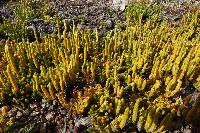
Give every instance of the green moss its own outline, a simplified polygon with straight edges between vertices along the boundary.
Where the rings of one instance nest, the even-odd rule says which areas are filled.
[[[107,27],[108,24],[106,20],[101,20],[100,23],[101,27]]]
[[[79,15],[78,17],[77,15],[78,22],[83,23],[86,21],[86,16],[84,15]]]
[[[140,3],[135,3],[137,4],[128,5],[128,6],[125,11],[125,14],[128,19],[130,19],[129,21],[133,22],[135,23],[140,21],[142,22],[146,22],[147,20],[151,20],[156,23],[160,22],[162,20],[161,15],[162,10],[163,10],[161,5],[157,4],[151,4],[147,5]]]

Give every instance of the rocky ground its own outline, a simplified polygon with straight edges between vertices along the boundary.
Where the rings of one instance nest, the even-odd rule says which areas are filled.
[[[51,0],[48,4],[48,10],[45,15],[49,17],[53,17],[57,16],[70,24],[74,21],[74,23],[78,29],[98,29],[101,36],[104,36],[108,31],[112,30],[120,25],[124,28],[126,25],[124,11],[121,11],[120,8],[123,4],[123,2],[117,4],[112,2],[112,0],[88,0],[84,1],[80,0],[73,1],[75,0]],[[197,0],[191,0],[187,1],[183,0],[175,0],[171,1],[163,0],[155,0],[151,3],[161,3],[165,9],[162,13],[160,18],[165,19],[172,21],[176,21],[180,19],[182,15],[193,9],[194,6],[200,6],[200,2]],[[32,32],[35,28],[38,33],[42,34],[52,34],[56,28],[56,24],[52,22],[48,22],[43,19],[39,17],[35,17],[34,19],[30,20],[26,23],[26,27],[30,30],[31,33],[30,38],[34,36]],[[17,5],[17,2],[8,2],[8,3],[1,1],[0,6],[0,24],[3,23],[3,18],[9,19],[7,20],[13,23],[15,16],[13,12],[14,7]],[[0,33],[0,39],[5,39],[10,38],[6,30]],[[33,7],[39,9],[41,2],[35,2]],[[127,1],[123,0],[121,1]]]
[[[34,102],[28,105],[20,104],[22,105],[8,105],[9,113],[6,119],[13,118],[15,122],[13,128],[13,132],[38,132],[47,133],[56,132],[60,133],[71,132],[86,132],[82,129],[84,129],[91,124],[88,117],[73,118],[75,117],[70,116],[68,110],[59,105],[55,100],[50,102],[43,100],[39,102]],[[49,10],[48,15],[52,17],[57,16],[62,18],[69,23],[74,22],[78,29],[98,29],[101,36],[105,36],[108,31],[112,30],[117,27],[119,22],[126,27],[125,16],[122,11],[118,10],[120,7],[120,5],[113,5],[112,0],[89,0],[85,1],[81,0],[54,0],[49,3]],[[160,2],[165,8],[164,12],[162,13],[162,17],[165,19],[176,22],[180,19],[182,15],[191,10],[194,7],[190,5],[200,6],[199,0],[181,1],[164,1],[158,0],[153,2]],[[40,18],[36,18],[27,22],[27,28],[31,30],[36,29],[38,33],[45,34],[45,33],[52,34],[56,28],[55,23],[50,23]],[[13,8],[18,2],[11,3],[13,2],[0,1],[0,26],[3,22],[3,18],[7,18],[11,23],[14,17]],[[191,127],[185,125],[182,129],[171,132],[183,132],[187,133],[192,132],[200,132],[200,129],[191,129]],[[0,32],[0,40],[10,38],[6,31],[2,31],[4,32]]]

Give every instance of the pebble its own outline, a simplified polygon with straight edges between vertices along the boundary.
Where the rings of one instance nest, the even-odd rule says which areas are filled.
[[[54,108],[54,106],[52,105],[47,109],[50,111],[52,111]]]
[[[115,10],[119,10],[123,11],[128,3],[129,0],[113,0],[112,4],[113,2],[113,7]]]
[[[16,115],[16,118],[20,118],[22,116],[22,112],[20,111],[18,111]]]
[[[110,20],[107,20],[106,24],[107,22],[107,28],[112,29],[114,28],[114,24],[113,20],[109,19]]]
[[[53,105],[56,106],[58,105],[58,102],[55,100],[53,100]]]
[[[37,107],[37,105],[35,104],[31,104],[29,105],[31,109],[33,109]]]
[[[45,108],[47,106],[45,105],[47,104],[43,103],[41,104],[42,108]]]
[[[68,124],[69,126],[69,131],[72,132],[74,131],[74,126],[72,125],[74,125],[72,120],[70,120]]]
[[[33,111],[30,116],[35,116],[39,114],[39,112],[35,111]]]
[[[9,110],[8,117],[15,116],[17,115],[17,110],[18,112],[17,108],[13,107],[10,111]]]
[[[192,133],[192,131],[190,127],[188,126],[186,126],[183,131],[183,133]]]
[[[62,109],[60,111],[61,115],[64,115],[68,112],[66,110]]]
[[[91,118],[89,117],[82,117],[84,118],[76,119],[75,121],[75,125],[76,127],[80,127],[82,125],[83,126],[87,126],[91,125]]]
[[[99,36],[102,37],[106,36],[106,33],[109,31],[105,28],[102,28],[99,33]]]
[[[79,24],[77,24],[77,29],[82,30],[84,30],[86,26],[82,24],[77,23]]]
[[[51,121],[54,117],[55,114],[52,112],[48,112],[50,113],[47,113],[45,117],[47,121]]]

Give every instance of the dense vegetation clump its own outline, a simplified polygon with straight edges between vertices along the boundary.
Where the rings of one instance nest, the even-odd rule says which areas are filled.
[[[47,36],[38,41],[37,34],[35,43],[25,39],[20,42],[7,40],[6,42],[2,41],[0,45],[0,103],[12,102],[19,104],[21,102],[28,103],[37,99],[57,100],[63,106],[70,110],[71,114],[77,116],[82,115],[91,117],[92,126],[88,128],[88,132],[116,132],[122,129],[126,129],[131,125],[135,131],[154,132],[164,132],[173,128],[181,128],[179,127],[173,127],[173,121],[180,118],[187,123],[199,126],[200,110],[199,105],[200,97],[199,93],[200,85],[200,10],[197,9],[183,17],[178,25],[174,25],[160,18],[160,14],[161,8],[157,5],[148,9],[141,5],[138,11],[132,10],[131,6],[127,8],[127,27],[123,30],[117,30],[109,33],[106,37],[100,38],[98,31],[93,32],[88,30],[81,31],[72,26],[70,32],[67,32],[67,24],[65,24],[63,33],[60,29],[59,22],[57,19],[58,35],[53,37]],[[2,107],[2,111],[0,125],[5,126],[6,107]],[[191,108],[192,93],[186,93],[186,92],[196,91],[198,95],[195,102]],[[12,119],[6,124],[11,126]]]

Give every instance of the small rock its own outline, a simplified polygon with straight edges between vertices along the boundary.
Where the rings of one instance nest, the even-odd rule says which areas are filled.
[[[59,105],[58,104],[56,100],[53,100],[53,105],[55,106]]]
[[[42,103],[46,103],[47,101],[44,99],[42,99]]]
[[[54,108],[54,106],[52,105],[47,109],[50,111],[52,111]]]
[[[104,28],[100,30],[99,35],[100,37],[104,37],[106,34],[108,30],[105,28]]]
[[[107,20],[107,28],[111,29],[114,28],[114,22],[111,20]]]
[[[183,133],[192,133],[191,128],[188,126],[187,125],[183,131]]]
[[[30,116],[35,116],[39,114],[39,112],[33,111]]]
[[[65,19],[64,22],[66,25],[67,26],[71,24],[73,22],[72,19]]]
[[[95,0],[87,0],[87,4],[92,4],[94,1]]]
[[[16,115],[16,118],[20,118],[22,115],[21,111],[18,111]]]
[[[85,118],[76,119],[75,121],[75,125],[76,127],[85,126],[90,126],[91,125],[91,121],[90,117],[83,117]]]
[[[72,120],[70,120],[68,124],[69,130],[71,132],[73,132],[74,128],[74,125]]]
[[[66,110],[62,109],[60,111],[61,115],[64,115],[68,112]]]
[[[43,109],[44,108],[46,107],[46,103],[42,103],[41,105]]]
[[[33,109],[37,107],[37,105],[35,104],[30,104],[30,108]]]
[[[8,117],[15,116],[17,115],[17,110],[18,112],[17,108],[13,107],[10,111],[9,110]]]
[[[42,19],[35,18],[32,22],[35,23],[43,23],[45,21]]]
[[[47,115],[45,117],[47,121],[51,121],[54,117],[54,113],[52,112],[51,112],[47,113]]]
[[[82,30],[86,29],[84,28],[86,27],[82,24],[77,24],[77,29]]]
[[[123,11],[128,3],[129,0],[113,0],[113,5],[114,9]]]

